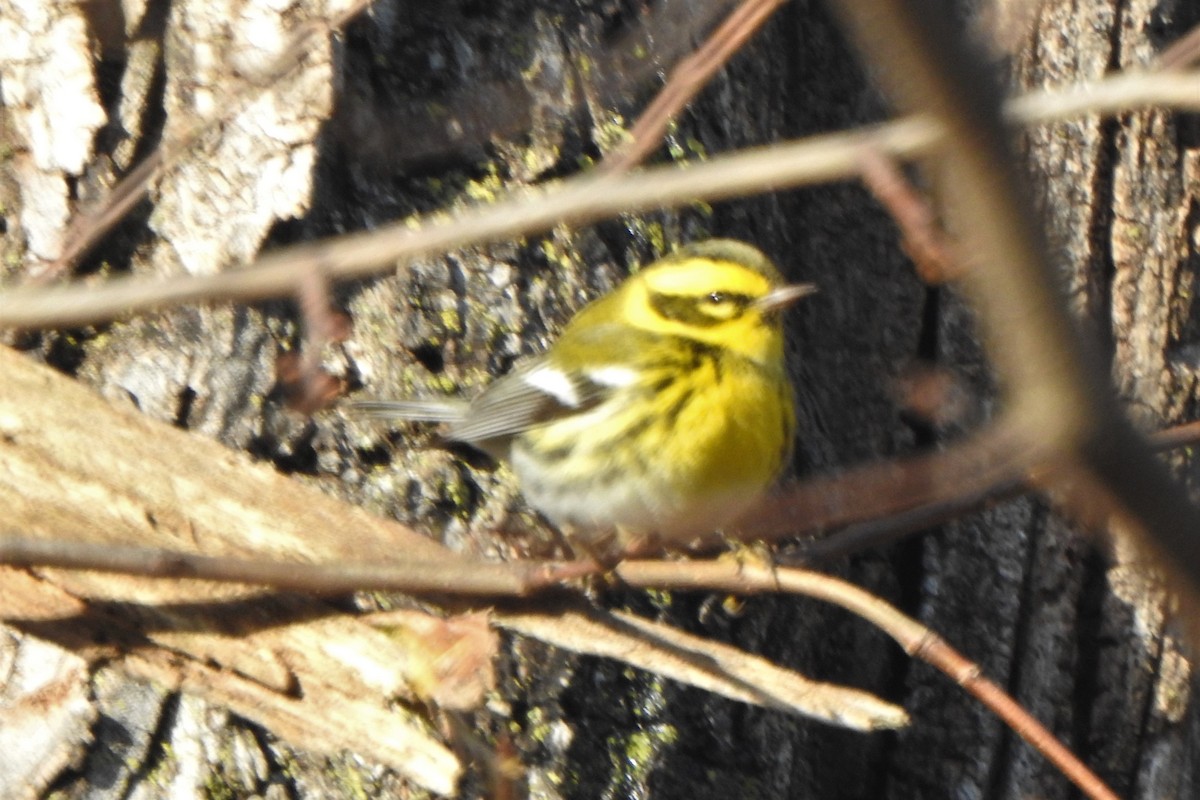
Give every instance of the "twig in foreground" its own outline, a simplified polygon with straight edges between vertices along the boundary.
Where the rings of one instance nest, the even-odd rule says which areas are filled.
[[[9,535],[0,537],[0,564],[19,567],[52,567],[164,578],[179,578],[261,585],[319,594],[333,594],[375,589],[421,594],[442,594],[467,597],[521,597],[572,579],[598,573],[599,569],[593,562],[469,562],[448,554],[445,560],[424,559],[383,564],[353,564],[319,565],[280,561],[208,556],[155,548],[37,539]]]
[[[667,83],[649,106],[644,110],[631,130],[626,144],[606,158],[599,168],[606,172],[624,172],[639,163],[657,146],[669,123],[765,22],[783,2],[783,0],[743,0],[701,47],[678,64]]]
[[[521,192],[493,205],[468,207],[446,220],[400,221],[366,233],[356,233],[273,251],[243,268],[212,275],[177,276],[169,279],[134,277],[114,279],[98,285],[81,284],[41,289],[17,289],[0,294],[0,327],[49,328],[91,324],[127,314],[194,302],[255,301],[294,292],[296,271],[312,265],[327,266],[331,281],[354,279],[395,269],[398,262],[467,245],[526,235],[568,222],[578,224],[618,214],[821,183],[849,177],[859,173],[861,149],[868,145],[902,160],[928,152],[945,134],[927,117],[915,116],[869,129],[827,135],[715,157],[704,163],[649,169],[605,179],[588,175],[565,180],[545,191]],[[1103,113],[1157,105],[1185,109],[1200,109],[1200,74],[1159,73],[1152,75],[1121,75],[1087,86],[1030,94],[1010,101],[1006,108],[1009,121],[1026,125],[1064,119],[1082,113]]]
[[[567,563],[527,564],[527,584],[517,579],[512,564],[470,564],[465,575],[454,569],[454,562],[335,567],[208,557],[148,549],[37,541],[0,537],[0,561],[13,565],[38,565],[103,570],[164,577],[179,577],[257,583],[320,593],[376,589],[465,596],[490,595],[521,596],[594,571],[593,564]],[[745,594],[780,592],[804,595],[839,605],[880,628],[912,655],[940,669],[985,704],[1059,768],[1090,797],[1099,800],[1116,800],[1114,794],[1031,716],[995,684],[980,676],[978,667],[958,653],[932,631],[866,591],[838,579],[805,570],[754,566],[727,562],[627,561],[616,567],[616,576],[631,587],[683,590],[720,591]]]
[[[861,154],[862,179],[865,185],[887,210],[900,229],[903,249],[911,258],[922,281],[930,285],[938,285],[961,277],[961,260],[955,257],[952,245],[938,223],[932,209],[911,185],[893,160],[876,148],[866,147]]]
[[[776,592],[804,595],[835,604],[870,622],[893,638],[907,653],[937,668],[982,702],[1031,745],[1039,751],[1092,800],[1118,800],[1117,796],[1084,764],[999,686],[982,676],[979,667],[959,653],[934,632],[863,589],[827,575],[793,568],[775,568],[725,562],[687,562],[639,561],[622,563],[616,571],[617,576],[631,586],[675,590],[722,591],[741,594]]]

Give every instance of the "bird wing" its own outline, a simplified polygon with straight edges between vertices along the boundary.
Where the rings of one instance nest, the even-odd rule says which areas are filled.
[[[637,374],[629,367],[630,355],[636,351],[638,332],[623,324],[589,325],[586,330],[567,330],[547,354],[492,383],[472,402],[463,419],[451,423],[448,433],[452,438],[474,444],[516,435],[538,425],[567,416],[585,412],[605,401],[616,391],[633,382]]]
[[[347,405],[354,412],[373,419],[437,422],[455,422],[464,418],[469,410],[469,404],[461,400],[432,398],[426,399],[356,401]]]

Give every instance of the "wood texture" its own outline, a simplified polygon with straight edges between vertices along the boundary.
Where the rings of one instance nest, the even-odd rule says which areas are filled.
[[[618,142],[621,131],[728,4],[539,2],[421,4],[378,0],[333,43],[189,152],[82,267],[89,274],[128,270],[149,275],[225,269],[258,249],[488,199],[586,166]],[[188,307],[83,330],[0,336],[92,387],[87,392],[0,351],[0,500],[11,523],[41,533],[247,552],[267,542],[291,559],[373,559],[433,546],[375,518],[391,515],[459,552],[496,557],[547,552],[557,541],[525,506],[507,473],[436,447],[431,431],[389,433],[326,411],[309,420],[286,410],[273,373],[277,355],[303,348],[303,325],[290,301],[244,307]],[[353,317],[353,338],[320,354],[357,397],[469,393],[548,343],[572,312],[669,244],[712,234],[749,238],[778,260],[789,279],[819,283],[822,292],[788,321],[801,427],[793,470],[800,476],[928,448],[961,432],[908,425],[890,388],[912,359],[933,360],[965,379],[987,409],[994,390],[966,307],[951,290],[922,287],[898,247],[890,221],[859,186],[841,185],[644,215],[421,259],[395,277],[337,288],[336,303]],[[245,630],[248,617],[176,606],[108,605],[111,641],[68,641],[58,619],[88,612],[80,597],[248,602],[241,590],[93,576],[5,571],[0,577],[4,613],[27,621],[6,629],[4,663],[48,663],[44,687],[8,681],[0,713],[7,724],[57,691],[62,736],[41,763],[64,766],[36,779],[68,796],[404,797],[422,791],[390,769],[388,726],[408,724],[378,699],[402,688],[400,653],[379,631],[329,616],[330,604],[287,596],[254,608],[299,620],[288,627]],[[511,747],[525,769],[522,786],[534,797],[1073,798],[1069,784],[942,676],[912,664],[865,624],[811,602],[755,598],[740,618],[710,613],[704,598],[612,592],[604,600],[759,653],[817,679],[854,685],[905,705],[915,721],[904,733],[862,736],[734,703],[599,659],[574,658],[519,636],[507,640],[494,702],[469,721],[490,746]],[[1171,600],[1127,553],[1110,551],[1035,500],[1015,500],[834,567],[937,629],[1065,739],[1125,798],[1200,797],[1198,679],[1171,623]],[[177,0],[172,4],[54,3],[34,31],[58,30],[68,59],[0,57],[5,126],[0,129],[0,273],[7,284],[35,277],[60,244],[63,222],[143,155],[251,84],[263,49],[294,25],[332,13],[320,3],[299,3],[282,17],[270,2]],[[1198,370],[1196,291],[1200,136],[1194,118],[1148,111],[1043,126],[1020,136],[1040,211],[1074,304],[1111,357],[1114,382],[1138,423],[1152,428],[1195,417]],[[655,158],[667,161],[882,120],[887,108],[817,1],[788,3],[679,120]],[[973,33],[988,36],[1014,90],[1086,81],[1116,69],[1140,68],[1200,18],[1188,0],[996,2],[958,4]],[[72,124],[16,88],[36,68],[76,75]],[[361,751],[323,756],[321,728],[358,717]],[[106,472],[121,491],[86,480],[29,490],[52,466],[56,476]],[[26,121],[37,115],[64,122],[58,155]],[[482,776],[469,772],[461,797],[488,795]],[[245,521],[236,530],[212,523],[216,507]],[[1196,479],[1191,453],[1171,457],[1181,476]],[[370,516],[330,502],[321,492],[367,506]],[[128,637],[149,636],[157,650],[130,650]],[[0,1],[0,26],[19,4]],[[86,654],[80,664],[47,640]],[[214,671],[204,654],[238,667]]]

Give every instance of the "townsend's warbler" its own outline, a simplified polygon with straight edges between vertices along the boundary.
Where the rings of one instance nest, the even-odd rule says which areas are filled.
[[[776,267],[757,248],[732,240],[714,239],[687,246],[636,273],[614,291],[580,310],[548,352],[492,383],[473,400],[423,399],[355,403],[356,409],[378,418],[445,422],[449,439],[464,442],[510,464],[529,503],[571,536],[594,542],[618,534],[618,546],[649,540],[681,547],[731,521],[768,487],[790,452],[794,423],[791,389],[785,369],[779,311],[815,289],[810,285],[784,285]]]

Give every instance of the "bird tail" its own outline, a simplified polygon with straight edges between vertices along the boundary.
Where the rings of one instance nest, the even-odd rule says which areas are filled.
[[[413,399],[403,400],[360,401],[348,404],[348,408],[354,413],[374,419],[436,422],[459,422],[465,417],[469,404],[465,401],[446,399]]]

